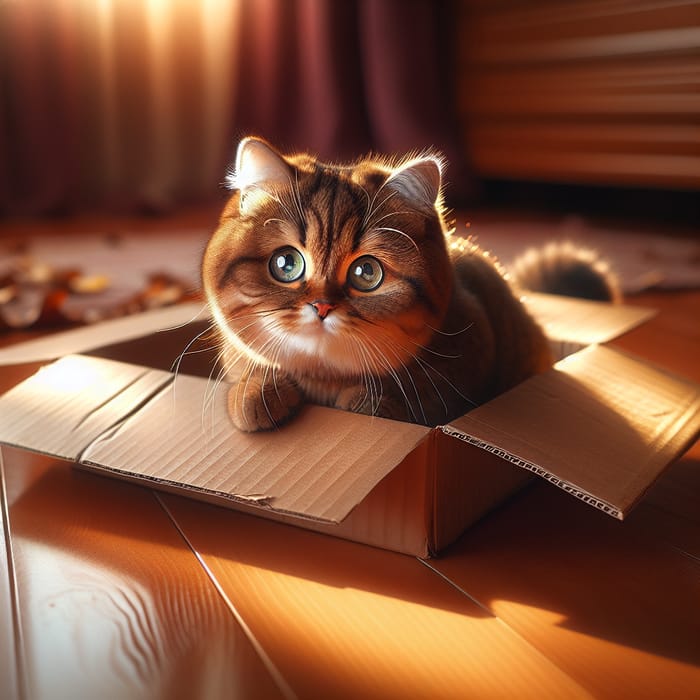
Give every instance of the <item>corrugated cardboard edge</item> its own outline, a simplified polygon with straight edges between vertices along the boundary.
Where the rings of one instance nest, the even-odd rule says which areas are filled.
[[[540,477],[580,500],[615,518],[622,519],[673,461],[692,445],[700,433],[700,385],[616,349],[593,345],[559,362],[549,371],[533,377],[443,428],[445,434],[477,447]],[[605,469],[599,469],[600,459],[604,459]]]
[[[528,484],[533,478],[531,474],[505,461],[497,454],[463,439],[463,434],[446,427],[439,427],[432,432],[430,438],[430,459],[429,470],[431,507],[426,512],[431,516],[427,526],[429,537],[429,549],[431,556],[435,556],[458,539],[465,530]]]
[[[443,426],[442,430],[444,434],[485,451],[500,459],[530,472],[534,475],[540,477],[569,494],[585,502],[603,512],[619,520],[623,520],[623,513],[619,508],[596,497],[567,481],[544,469],[537,464],[524,459],[509,451],[468,434],[451,426]]]

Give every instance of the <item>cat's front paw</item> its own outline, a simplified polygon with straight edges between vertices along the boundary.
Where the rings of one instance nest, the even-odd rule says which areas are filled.
[[[228,396],[228,408],[230,417],[236,428],[244,432],[254,432],[275,429],[293,417],[299,410],[303,402],[302,394],[296,385],[285,377],[276,376],[274,384],[268,376],[268,381],[254,373],[243,378],[230,389]]]
[[[363,386],[345,388],[339,393],[334,404],[335,408],[351,412],[409,422],[421,422],[407,408],[406,403],[386,394],[378,396],[369,391]]]
[[[364,387],[348,387],[339,392],[334,403],[335,408],[355,413],[360,413],[368,415],[372,415],[376,408],[369,399],[369,394]]]

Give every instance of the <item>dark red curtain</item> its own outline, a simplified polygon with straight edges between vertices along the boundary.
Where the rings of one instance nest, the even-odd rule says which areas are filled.
[[[469,193],[469,180],[463,148],[458,138],[456,108],[452,85],[452,3],[427,0],[249,0],[151,4],[121,0],[95,3],[90,0],[27,0],[0,4],[0,212],[4,214],[47,214],[89,208],[149,209],[158,211],[215,196],[238,137],[251,133],[264,136],[284,150],[308,150],[327,160],[351,159],[369,152],[397,154],[432,147],[440,149],[450,160],[448,198],[460,199]]]

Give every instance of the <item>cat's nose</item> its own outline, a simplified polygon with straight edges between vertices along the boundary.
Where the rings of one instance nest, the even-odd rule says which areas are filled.
[[[324,300],[319,300],[309,303],[315,310],[320,320],[324,321],[327,316],[336,306],[336,305]]]

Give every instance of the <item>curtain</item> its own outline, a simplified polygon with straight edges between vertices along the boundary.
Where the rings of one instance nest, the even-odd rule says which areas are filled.
[[[443,151],[451,162],[449,181],[455,199],[469,192],[469,178],[458,133],[451,75],[450,4],[421,0],[25,0],[0,3],[0,214],[52,214],[99,208],[158,212],[219,196],[225,169],[239,138],[251,132],[266,138],[283,150],[308,150],[327,160],[355,158],[368,152],[401,153],[433,146]]]

